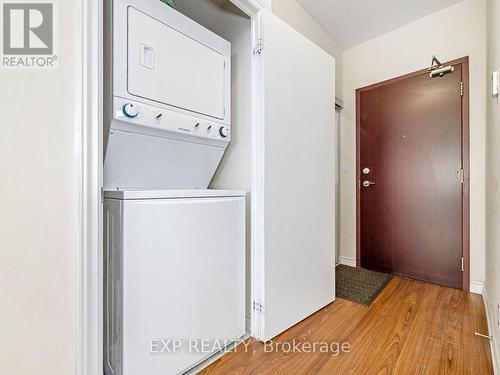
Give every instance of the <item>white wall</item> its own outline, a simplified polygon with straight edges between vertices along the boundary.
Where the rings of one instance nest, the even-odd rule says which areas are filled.
[[[342,169],[348,168],[348,173],[341,172],[341,255],[350,258],[356,258],[355,217],[355,194],[356,190],[355,155],[355,89],[427,67],[430,63],[432,54],[436,54],[442,62],[465,56],[470,56],[470,153],[471,173],[470,177],[471,239],[471,281],[484,281],[485,253],[485,120],[485,66],[486,62],[485,33],[485,0],[466,0],[460,3],[352,48],[344,51],[344,99],[345,105],[341,128],[341,157]]]
[[[343,100],[343,75],[342,50],[337,44],[326,32],[322,27],[318,25],[302,6],[296,0],[272,0],[272,12],[276,15],[281,18],[294,28],[335,58],[336,64],[336,97]]]
[[[231,142],[211,184],[211,188],[241,189],[250,192],[251,184],[251,83],[250,79],[251,71],[251,55],[252,51],[251,38],[251,20],[232,4],[227,3],[220,7],[215,0],[184,0],[178,3],[177,10],[199,23],[218,35],[231,42],[232,56],[231,67],[232,81],[231,120]]]
[[[247,192],[247,223],[246,237],[247,241],[246,262],[247,270],[246,275],[247,319],[248,331],[249,329],[251,298],[251,208],[251,60],[252,56],[251,31],[251,20],[232,4],[227,3],[220,7],[213,0],[184,0],[178,3],[178,10],[222,37],[231,42],[232,54],[232,65],[231,136],[231,142],[221,163],[211,183],[210,188],[217,189],[239,189]]]
[[[76,1],[58,1],[59,39],[59,68],[54,71],[30,70],[0,70],[0,100],[2,111],[0,146],[0,249],[0,374],[31,375],[70,375],[75,373],[76,315],[75,255],[77,247],[76,234],[77,194],[77,137],[75,93],[77,87],[76,64]]]
[[[497,362],[500,366],[500,346],[497,342],[500,338],[500,327],[497,321],[498,317],[497,306],[500,302],[500,234],[499,230],[500,220],[500,103],[499,98],[493,98],[491,94],[491,87],[490,80],[492,71],[500,71],[500,27],[498,23],[500,19],[500,4],[498,0],[487,0],[487,11],[487,49],[488,53],[487,70],[488,83],[487,88],[487,128],[486,161],[486,286],[491,322],[492,333],[496,338],[496,354]]]

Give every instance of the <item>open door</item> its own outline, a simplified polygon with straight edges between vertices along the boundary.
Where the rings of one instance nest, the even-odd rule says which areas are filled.
[[[335,124],[335,61],[331,56],[270,12],[265,12],[262,24],[263,49],[261,55],[264,100],[263,123],[260,141],[264,156],[258,167],[259,184],[261,213],[255,233],[253,283],[253,335],[263,341],[269,340],[333,301],[335,297],[335,225],[334,220],[335,176],[334,150]]]

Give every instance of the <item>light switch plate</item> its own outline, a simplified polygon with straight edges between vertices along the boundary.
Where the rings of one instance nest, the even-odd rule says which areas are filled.
[[[344,163],[342,167],[342,171],[344,174],[348,174],[352,172],[352,165],[349,163]]]
[[[492,74],[492,96],[494,97],[498,97],[499,93],[499,71],[494,71]]]
[[[500,302],[497,306],[497,325],[500,326]]]

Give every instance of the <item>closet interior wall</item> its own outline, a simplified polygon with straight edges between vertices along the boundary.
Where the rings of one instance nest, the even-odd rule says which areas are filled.
[[[246,311],[247,323],[247,331],[250,331],[251,261],[251,156],[251,60],[252,56],[251,35],[251,19],[228,0],[184,0],[177,3],[177,10],[223,38],[231,42],[232,53],[231,72],[232,85],[231,90],[231,142],[210,185],[210,189],[232,189],[243,190],[247,192],[246,245],[246,285],[247,307]]]

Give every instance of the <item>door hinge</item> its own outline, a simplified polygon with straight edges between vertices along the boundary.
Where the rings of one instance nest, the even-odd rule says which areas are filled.
[[[104,202],[104,189],[102,186],[100,190],[100,194],[101,204],[105,203]]]
[[[463,86],[463,82],[461,82],[460,85],[460,95],[463,96],[464,94]]]
[[[253,308],[254,310],[259,312],[262,313],[264,312],[264,307],[261,301],[257,301],[257,300],[253,302]]]
[[[461,261],[461,271],[464,272],[464,259],[462,256]]]
[[[264,45],[264,40],[261,38],[260,37],[257,41],[257,43],[254,49],[254,54],[262,54]]]
[[[465,170],[461,169],[459,170],[458,171],[458,176],[460,184],[464,184],[464,171]]]

